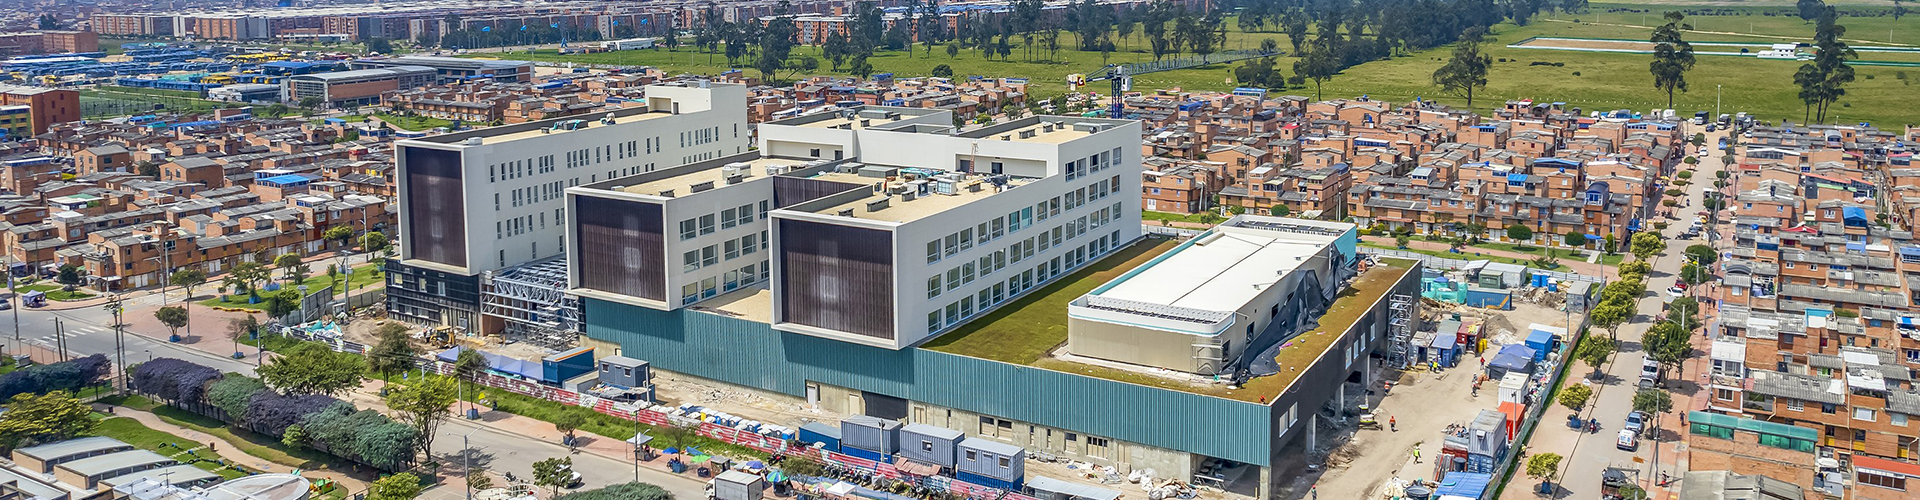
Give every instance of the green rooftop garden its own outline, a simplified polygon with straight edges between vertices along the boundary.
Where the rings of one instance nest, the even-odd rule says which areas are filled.
[[[1049,357],[1048,353],[1068,341],[1067,306],[1071,301],[1173,249],[1179,241],[1161,238],[1151,238],[1127,248],[925,344],[926,349],[1124,382],[1251,402],[1270,400],[1291,385],[1298,373],[1283,373],[1254,379],[1236,391],[1224,385],[1201,385],[1148,373],[1073,362]],[[1280,350],[1277,360],[1281,366],[1307,366],[1323,354],[1343,332],[1350,328],[1413,267],[1413,260],[1381,259],[1381,264],[1360,275],[1351,286],[1341,292],[1320,321],[1320,327],[1291,340],[1291,345]]]

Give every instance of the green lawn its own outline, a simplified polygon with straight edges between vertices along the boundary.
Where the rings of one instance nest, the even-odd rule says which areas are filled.
[[[1207,223],[1202,220],[1203,214],[1184,214],[1148,211],[1142,211],[1142,217],[1143,221],[1167,221],[1197,223]]]
[[[344,464],[338,458],[309,448],[289,449],[277,439],[241,429],[232,429],[221,421],[169,406],[159,404],[144,396],[136,395],[125,395],[104,398],[99,402],[153,413],[167,423],[219,437],[235,448],[254,456],[282,465],[307,469],[321,468],[333,464]]]
[[[1178,246],[1177,240],[1153,238],[1135,244],[1001,307],[927,343],[923,348],[1027,366],[1046,357],[1048,351],[1067,341],[1067,303]]]
[[[378,264],[366,264],[353,268],[354,274],[348,282],[349,289],[358,294],[371,285],[384,285],[384,275],[378,272]],[[267,302],[264,298],[258,303],[248,303],[248,294],[221,295],[197,302],[207,307],[224,307],[265,310]],[[324,272],[318,272],[301,282],[312,290],[335,284],[335,279],[327,276]],[[309,264],[323,271],[328,263],[315,262]],[[276,268],[273,273],[276,278],[281,274]],[[283,285],[283,289],[296,287]],[[224,302],[221,298],[228,298]],[[336,297],[340,292],[336,291]]]
[[[131,418],[117,417],[101,419],[94,434],[120,440],[138,448],[149,450],[185,462],[191,462],[196,467],[216,473],[226,479],[233,479],[246,476],[246,472],[221,465],[209,460],[218,459],[218,455],[210,451],[196,452],[198,456],[208,458],[204,460],[194,460],[193,456],[181,455],[184,450],[201,447],[203,443],[193,442],[172,434],[152,429]]]
[[[64,286],[56,284],[35,284],[17,288],[24,291],[37,291],[44,292],[49,299],[57,301],[67,301],[82,300],[94,297],[95,295],[84,290],[86,289],[78,289],[71,291],[64,290]]]
[[[428,130],[439,127],[448,127],[452,126],[452,121],[448,120],[416,115],[400,115],[384,112],[380,112],[370,115],[401,130],[416,131]],[[350,123],[364,121],[369,115],[345,115],[337,117]]]
[[[1580,37],[1646,40],[1661,6],[1592,4],[1588,13],[1542,16],[1528,26],[1498,25],[1485,53],[1496,59],[1487,87],[1476,93],[1472,108],[1483,113],[1509,99],[1559,101],[1584,110],[1668,108],[1665,96],[1656,94],[1647,67],[1650,56],[1641,54],[1589,53],[1505,47],[1531,37]],[[1690,111],[1715,109],[1717,96],[1724,112],[1747,111],[1767,120],[1801,119],[1803,108],[1791,78],[1800,63],[1741,57],[1702,55],[1687,77],[1691,92],[1676,95],[1672,108]],[[877,72],[891,72],[904,76],[930,75],[933,66],[947,63],[958,77],[973,75],[1031,78],[1030,94],[1041,99],[1064,94],[1064,75],[1096,72],[1104,65],[1099,53],[1074,51],[1073,34],[1062,35],[1058,54],[1036,53],[1030,57],[1018,46],[1008,61],[986,60],[969,48],[950,59],[938,45],[930,58],[919,45],[911,54],[885,50],[869,60]],[[1464,99],[1443,95],[1431,82],[1431,74],[1444,63],[1452,47],[1441,47],[1350,68],[1324,84],[1320,97],[1329,99],[1367,95],[1403,103],[1418,97],[1465,108]],[[1910,110],[1920,105],[1920,95],[1901,74],[1920,80],[1920,69],[1854,66],[1859,78],[1847,87],[1847,96],[1833,110],[1835,123],[1870,121],[1892,129],[1912,119]],[[1799,41],[1812,37],[1812,26],[1792,16],[1760,16],[1761,12],[1791,13],[1791,5],[1757,8],[1713,6],[1737,15],[1691,17],[1698,29],[1760,32],[1764,36],[1688,33],[1688,40],[1770,43],[1788,37]],[[468,57],[658,66],[670,73],[716,74],[729,68],[724,57],[683,47],[677,51],[647,50],[561,56],[553,52],[472,55]],[[1237,86],[1228,80],[1230,65],[1218,64],[1199,68],[1143,74],[1134,77],[1134,89],[1142,91],[1179,87],[1188,90],[1229,90]],[[1920,44],[1920,30],[1898,30],[1890,17],[1842,17],[1850,36],[1884,42],[1890,33],[1897,43]],[[1273,38],[1283,47],[1291,46],[1285,33],[1241,31],[1233,20],[1226,21],[1226,49],[1256,47],[1261,39]],[[1144,37],[1136,34],[1107,60],[1114,63],[1150,60]],[[1310,83],[1276,92],[1313,97],[1315,89]],[[845,76],[823,59],[817,74]],[[793,57],[820,56],[816,47],[800,47]],[[1291,75],[1293,58],[1283,56],[1277,65]],[[1895,58],[1884,53],[1862,52],[1861,59]],[[1636,12],[1608,12],[1630,8]]]

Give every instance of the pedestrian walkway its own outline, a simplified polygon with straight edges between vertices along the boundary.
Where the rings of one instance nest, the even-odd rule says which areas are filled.
[[[168,433],[196,443],[217,443],[213,451],[228,461],[253,470],[271,473],[291,473],[297,470],[303,477],[328,479],[337,482],[348,491],[362,491],[367,487],[367,482],[337,471],[323,470],[302,470],[272,462],[264,458],[242,452],[237,444],[217,436],[175,425],[150,412],[124,407],[114,407],[113,416],[131,418],[152,429]]]
[[[1471,260],[1480,259],[1488,256],[1509,258],[1529,261],[1540,257],[1540,255],[1468,246],[1462,248],[1462,254],[1449,254],[1448,258]],[[1589,276],[1606,276],[1607,267],[1598,263],[1598,252],[1585,261],[1561,260],[1559,264],[1563,270]],[[1409,241],[1407,247],[1415,250],[1445,252],[1453,248],[1447,243],[1421,240],[1416,238]],[[1380,245],[1393,246],[1395,242],[1392,238],[1380,236],[1361,237],[1364,242]],[[1556,253],[1564,253],[1571,249],[1555,248]]]

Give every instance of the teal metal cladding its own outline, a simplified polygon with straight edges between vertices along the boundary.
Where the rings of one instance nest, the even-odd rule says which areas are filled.
[[[1265,466],[1271,461],[1272,407],[1065,373],[921,349],[889,350],[774,330],[767,324],[706,313],[686,311],[663,311],[585,298],[588,337],[620,343],[626,356],[644,360],[661,369],[803,397],[807,380],[861,390],[968,411],[1153,446]]]

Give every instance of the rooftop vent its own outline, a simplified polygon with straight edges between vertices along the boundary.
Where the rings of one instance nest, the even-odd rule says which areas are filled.
[[[859,121],[859,125],[864,128],[869,126],[871,122],[869,119],[862,119],[860,120]]]
[[[475,146],[482,145],[484,141],[481,137],[470,137],[465,140],[465,145],[471,146]]]
[[[877,212],[889,207],[891,198],[881,198],[881,199],[870,201],[866,203],[866,210],[870,213]]]
[[[1000,140],[1005,141],[1011,141],[1012,139],[1012,135],[1008,134],[1004,134],[1000,136]]]
[[[1041,124],[1041,130],[1044,132],[1050,133],[1054,131],[1055,127],[1051,122]]]
[[[852,217],[854,213],[854,210],[849,208],[850,209],[843,209],[838,211],[836,215],[843,217]]]
[[[909,202],[915,200],[917,197],[917,191],[909,189],[901,192],[901,198],[903,202]]]
[[[659,196],[666,197],[675,197],[675,190],[671,189],[667,189],[659,192]]]
[[[694,184],[689,188],[692,193],[697,193],[710,190],[714,187],[714,183],[711,180]]]

